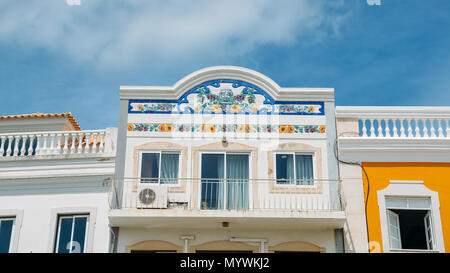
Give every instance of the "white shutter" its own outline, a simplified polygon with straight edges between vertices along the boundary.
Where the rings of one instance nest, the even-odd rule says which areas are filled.
[[[401,242],[400,227],[398,214],[390,210],[387,210],[388,226],[389,231],[390,245],[391,249],[402,249]]]
[[[434,238],[432,226],[431,211],[428,211],[424,218],[425,226],[426,239],[427,247],[428,250],[433,250],[434,248]]]

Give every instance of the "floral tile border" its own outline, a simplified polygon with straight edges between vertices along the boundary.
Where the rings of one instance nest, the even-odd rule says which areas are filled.
[[[179,132],[206,132],[211,133],[222,132],[245,133],[269,133],[292,134],[319,133],[322,134],[326,132],[326,126],[322,125],[260,125],[238,124],[172,124],[150,123],[146,124],[142,123],[128,123],[128,131],[141,132],[164,132],[168,133]]]
[[[324,103],[318,101],[314,102],[292,101],[276,101],[264,91],[256,86],[243,81],[222,79],[204,82],[188,91],[177,100],[129,100],[128,113],[167,114],[244,114],[269,115],[273,114],[278,115],[324,115]]]

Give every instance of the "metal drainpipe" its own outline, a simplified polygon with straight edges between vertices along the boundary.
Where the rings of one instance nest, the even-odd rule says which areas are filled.
[[[242,238],[232,237],[228,240],[231,242],[257,242],[261,245],[260,246],[259,252],[262,253],[266,253],[265,250],[265,244],[268,240],[263,238],[259,239],[260,238]]]
[[[184,241],[183,253],[189,253],[189,240],[194,240],[195,238],[195,236],[193,235],[181,235],[180,238],[181,240],[185,240]]]

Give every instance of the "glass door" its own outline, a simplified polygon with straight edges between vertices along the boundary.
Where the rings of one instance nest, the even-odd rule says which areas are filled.
[[[239,210],[248,209],[249,203],[249,154],[215,153],[203,153],[201,160],[201,209],[232,209]]]

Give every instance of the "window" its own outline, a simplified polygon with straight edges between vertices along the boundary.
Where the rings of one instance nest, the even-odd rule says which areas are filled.
[[[431,202],[430,198],[401,198],[386,197],[387,220],[389,236],[389,240],[391,249],[413,249],[434,250],[435,248],[433,228],[431,213]]]
[[[65,215],[58,217],[57,238],[56,237],[55,251],[57,253],[84,253],[86,248],[86,241],[88,230],[88,223],[89,215]]]
[[[201,159],[201,209],[249,209],[249,154],[225,153],[203,153]]]
[[[276,179],[276,183],[280,185],[303,185],[310,186],[314,185],[313,157],[313,154],[283,153],[275,153],[275,159]]]
[[[11,248],[12,235],[15,222],[15,218],[0,218],[0,253],[9,253]]]
[[[174,184],[178,184],[179,170],[179,153],[171,152],[142,152],[141,155],[141,182],[146,183]]]

